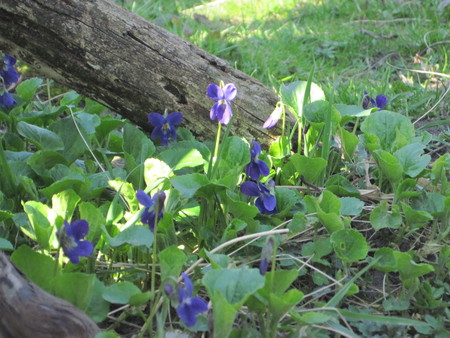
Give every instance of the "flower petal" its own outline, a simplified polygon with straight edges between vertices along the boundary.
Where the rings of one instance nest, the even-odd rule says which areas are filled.
[[[230,121],[232,116],[232,112],[231,105],[226,101],[225,100],[225,104],[221,104],[222,107],[224,107],[223,112],[218,112],[217,117],[218,117],[218,121],[227,126]]]
[[[179,112],[175,112],[168,114],[168,115],[166,119],[170,126],[176,126],[180,124],[182,122],[183,118],[183,114]]]
[[[214,84],[209,84],[207,88],[207,96],[212,99],[212,100],[217,101],[224,99],[224,93],[222,89],[218,85]]]
[[[260,261],[259,270],[259,271],[261,275],[265,275],[268,269],[268,260],[265,258],[264,258]]]
[[[156,113],[150,113],[148,116],[148,121],[155,127],[162,127],[166,121],[166,119],[163,115]]]
[[[275,209],[276,207],[276,197],[272,195],[264,195],[262,198],[264,205],[265,209],[269,211],[271,211]]]
[[[267,119],[263,125],[263,128],[268,129],[272,128],[273,127],[278,123],[279,119],[278,117],[274,116],[271,114],[268,119]]]
[[[198,297],[194,297],[190,299],[190,307],[192,312],[196,315],[207,311],[208,310],[208,306],[207,302],[203,299]]]
[[[149,208],[150,207],[152,206],[154,202],[152,198],[150,198],[148,194],[146,194],[143,190],[139,189],[136,194],[136,197],[139,203],[144,206]]]
[[[86,241],[81,241],[79,242],[77,247],[75,248],[77,251],[78,256],[86,256],[86,257],[91,255],[93,251],[93,245],[90,241],[84,240]]]
[[[63,248],[64,253],[69,259],[73,264],[78,264],[79,262],[79,257],[78,253],[76,249],[76,247],[70,247],[68,248]]]
[[[261,194],[261,192],[258,186],[255,182],[247,181],[243,183],[242,182],[240,189],[243,194],[249,196],[260,196]]]
[[[219,108],[220,104],[221,103],[216,102],[213,106],[210,111],[210,118],[211,120],[215,120],[217,117],[217,112]]]
[[[232,83],[226,84],[223,90],[224,94],[224,99],[228,101],[232,101],[236,96],[237,95],[237,91],[236,86]]]
[[[380,110],[384,108],[386,106],[387,102],[387,97],[385,95],[379,94],[381,95],[377,95],[376,100],[376,105]]]
[[[78,241],[86,236],[89,231],[89,225],[87,221],[85,220],[77,220],[71,223],[72,236],[76,240],[74,241]]]
[[[260,175],[260,169],[259,167],[256,163],[252,161],[245,167],[245,172],[247,176],[253,180],[258,180]]]
[[[187,274],[183,272],[182,274],[182,278],[183,278],[188,297],[192,296],[193,290],[193,286],[192,282]]]
[[[260,160],[258,160],[257,163],[259,169],[260,175],[264,176],[268,176],[270,172],[270,170],[268,166],[264,161]]]
[[[10,108],[16,105],[17,103],[14,98],[13,95],[5,91],[3,95],[0,95],[0,106],[2,106],[4,108]]]
[[[192,312],[190,307],[188,303],[182,302],[176,309],[176,311],[181,320],[184,322],[187,327],[191,327],[195,325],[196,323],[196,314]]]
[[[251,150],[251,155],[252,159],[257,157],[259,156],[261,152],[261,148],[260,144],[256,141],[253,141],[253,145],[250,150]]]

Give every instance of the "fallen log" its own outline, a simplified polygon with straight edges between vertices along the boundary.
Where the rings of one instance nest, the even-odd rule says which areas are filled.
[[[235,117],[232,133],[267,144],[274,139],[272,133],[278,134],[279,130],[264,130],[262,125],[274,108],[277,101],[277,94],[257,80],[232,67],[225,61],[212,55],[158,26],[107,0],[1,0],[0,5],[0,50],[27,62],[35,69],[60,83],[102,103],[145,129],[150,129],[147,119],[148,112],[181,111],[185,118],[183,125],[202,139],[214,139],[217,123],[209,121],[209,111],[214,102],[205,95],[208,83],[235,83],[239,94],[233,102]]]
[[[100,330],[92,320],[80,310],[73,305],[66,301],[56,297],[48,293],[33,283],[27,280],[21,272],[15,268],[6,256],[0,251],[0,337],[5,338],[30,337],[38,338],[61,337],[67,338],[78,337],[94,337]]]

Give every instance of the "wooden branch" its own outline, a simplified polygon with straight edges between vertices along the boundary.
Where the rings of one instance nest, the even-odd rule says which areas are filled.
[[[100,330],[92,320],[80,310],[65,300],[60,299],[48,293],[33,283],[27,280],[21,272],[16,269],[6,256],[0,250],[0,337],[5,338],[30,337],[38,338],[59,337],[84,337],[94,337]]]
[[[209,120],[209,111],[214,102],[206,96],[206,88],[209,83],[234,83],[239,91],[233,105],[236,117],[232,133],[251,139],[256,139],[267,145],[273,138],[270,133],[279,134],[279,129],[268,131],[261,127],[274,108],[278,98],[272,90],[253,78],[233,68],[225,61],[206,52],[190,43],[107,0],[0,0],[0,50],[30,63],[32,67],[60,83],[100,102],[146,129],[150,129],[147,119],[148,112],[181,111],[185,117],[184,125],[196,134],[208,139],[214,139],[217,123]]]

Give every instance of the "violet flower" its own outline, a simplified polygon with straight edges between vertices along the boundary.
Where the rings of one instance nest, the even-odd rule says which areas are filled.
[[[16,59],[10,56],[5,54],[4,56],[3,63],[3,67],[0,68],[0,75],[3,79],[4,87],[8,87],[12,84],[18,82],[19,76],[17,72],[14,67],[16,63]]]
[[[270,115],[263,125],[263,128],[268,129],[269,129],[277,125],[278,122],[281,117],[283,111],[282,104],[278,104],[275,109]]]
[[[258,158],[261,152],[261,148],[258,142],[253,141],[253,145],[250,149],[251,159],[250,163],[246,165],[245,170],[246,175],[253,180],[258,180],[260,176],[267,176],[270,172],[269,168],[266,163]]]
[[[87,240],[82,241],[89,231],[89,223],[85,220],[77,220],[70,224],[66,221],[64,221],[64,227],[59,229],[56,234],[61,247],[62,247],[64,253],[70,260],[74,264],[79,264],[79,256],[90,256],[93,251],[93,246],[91,242]]]
[[[209,84],[207,88],[207,96],[216,102],[211,109],[210,114],[211,121],[217,119],[221,123],[226,125],[230,122],[232,115],[232,109],[230,103],[237,95],[237,91],[235,85],[231,83],[224,85],[224,87],[222,82],[220,86],[215,84]]]
[[[8,108],[12,107],[17,104],[13,96],[7,90],[10,85],[17,82],[19,78],[18,72],[14,69],[15,62],[16,64],[16,59],[8,55],[4,55],[3,60],[3,66],[0,65],[0,106],[4,108]]]
[[[245,195],[249,196],[256,197],[255,205],[259,210],[263,214],[274,214],[278,213],[276,206],[276,197],[273,190],[275,184],[272,179],[268,182],[270,189],[260,182],[257,183],[249,181],[242,183],[241,188],[241,192]]]
[[[148,120],[154,127],[153,132],[152,130],[151,138],[155,140],[160,139],[162,145],[167,146],[170,140],[176,140],[176,126],[182,122],[183,118],[182,113],[178,112],[174,112],[167,115],[166,114],[162,115],[157,113],[150,113],[148,116]]]
[[[164,208],[164,202],[166,196],[164,190],[157,193],[151,198],[142,190],[138,190],[136,194],[137,199],[139,203],[145,207],[143,212],[141,216],[141,222],[148,225],[151,231],[153,232],[155,227],[155,218],[156,214],[155,213],[156,209],[158,209],[158,220],[161,220],[163,218]]]
[[[183,272],[182,277],[184,281],[185,288],[179,286],[179,304],[176,309],[177,314],[187,327],[191,327],[195,325],[197,320],[197,315],[208,310],[208,305],[206,301],[198,297],[192,297],[193,291],[193,284],[187,274]]]
[[[16,105],[17,103],[14,98],[12,94],[11,94],[6,91],[4,91],[3,94],[0,94],[0,106],[4,108],[10,108]]]
[[[381,94],[377,95],[375,99],[374,99],[368,94],[366,90],[364,90],[364,96],[362,105],[364,109],[367,109],[375,107],[379,108],[379,110],[381,110],[386,106],[387,102],[388,101],[386,96]]]

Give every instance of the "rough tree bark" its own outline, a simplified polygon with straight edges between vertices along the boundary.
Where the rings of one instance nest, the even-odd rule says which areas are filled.
[[[78,337],[94,337],[100,330],[93,321],[80,310],[68,302],[53,296],[26,279],[12,264],[0,250],[0,337],[5,338],[30,337],[38,338],[59,337],[67,338]]]
[[[264,121],[274,109],[277,99],[276,94],[257,80],[233,68],[225,61],[212,55],[107,0],[0,0],[0,50],[27,62],[58,82],[100,102],[146,129],[150,128],[147,121],[148,112],[181,111],[185,117],[184,125],[200,137],[213,139],[217,125],[209,120],[209,110],[213,103],[205,94],[207,85],[222,80],[226,83],[234,83],[238,89],[238,96],[233,103],[236,118],[232,132],[248,139],[256,139],[267,145],[273,138],[268,131],[261,128]]]

